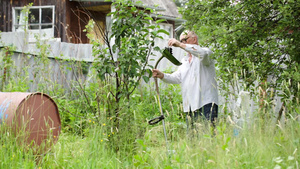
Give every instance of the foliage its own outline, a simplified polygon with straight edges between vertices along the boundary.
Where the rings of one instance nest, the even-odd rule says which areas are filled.
[[[289,94],[284,93],[282,96],[285,105],[291,102],[296,103],[300,95],[299,93],[300,75],[299,69],[300,59],[300,51],[298,46],[300,46],[300,22],[299,18],[300,14],[300,5],[297,1],[289,0],[281,0],[277,1],[269,0],[239,1],[217,0],[198,0],[187,3],[185,8],[181,8],[181,12],[187,21],[186,26],[191,29],[197,31],[203,44],[209,44],[214,49],[215,53],[214,58],[218,61],[219,75],[222,80],[221,88],[225,89],[230,87],[226,84],[230,84],[237,74],[237,79],[243,79],[247,88],[251,86],[260,86],[263,92],[267,92],[267,95],[271,95],[270,90],[266,91],[268,87],[275,89],[275,92],[284,91],[286,86],[282,83],[288,84]],[[263,100],[266,97],[261,96]]]
[[[113,21],[111,29],[112,36],[108,38],[108,33],[104,34],[107,48],[102,49],[99,42],[94,42],[94,54],[97,59],[95,66],[98,72],[98,75],[101,80],[106,80],[107,76],[114,78],[115,91],[110,91],[117,103],[122,98],[127,96],[127,100],[139,84],[140,79],[143,78],[147,83],[149,80],[151,67],[148,64],[149,55],[153,55],[153,50],[159,50],[159,47],[155,46],[154,41],[157,38],[162,38],[158,33],[168,33],[164,30],[159,29],[158,23],[164,20],[160,20],[154,21],[150,14],[153,13],[153,9],[147,9],[141,10],[134,6],[133,2],[125,0],[126,1],[119,0],[112,4],[116,10],[110,13]],[[114,45],[112,40],[112,39],[114,39]],[[148,72],[148,74],[144,73]]]
[[[163,20],[154,20],[151,15],[154,11],[151,9],[138,9],[133,1],[126,0],[117,0],[112,3],[112,6],[116,9],[109,14],[112,21],[111,32],[105,31],[104,28],[100,27],[99,28],[106,46],[103,46],[100,40],[96,40],[90,35],[88,35],[93,43],[93,54],[96,59],[94,63],[94,68],[96,69],[98,78],[103,81],[106,91],[107,96],[105,102],[108,112],[106,117],[113,120],[108,124],[114,132],[120,131],[115,136],[111,138],[112,145],[117,147],[115,149],[123,148],[124,142],[128,142],[133,143],[135,139],[136,128],[132,126],[136,125],[132,121],[134,115],[130,108],[130,97],[140,83],[142,79],[147,82],[151,76],[151,66],[148,64],[149,56],[152,55],[154,50],[160,50],[153,41],[157,38],[162,38],[160,33],[167,33],[167,31],[160,29],[158,23],[165,21]],[[128,130],[132,131],[130,136],[123,135],[123,130]],[[89,25],[86,29],[90,30]]]
[[[14,48],[9,46],[7,46],[0,50],[0,64],[1,62],[0,69],[1,70],[0,77],[0,83],[1,81],[0,87],[0,91],[3,91],[10,75],[10,72],[13,65],[12,62],[11,56],[13,53]]]

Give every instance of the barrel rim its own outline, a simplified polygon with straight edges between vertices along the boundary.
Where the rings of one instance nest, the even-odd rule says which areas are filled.
[[[48,95],[41,92],[36,92],[32,93],[26,93],[29,95],[26,95],[24,99],[21,100],[23,101],[21,101],[16,109],[16,113],[18,109],[19,111],[19,107],[27,100],[25,99],[29,99],[31,96],[36,95],[40,95],[45,96],[55,105],[57,116],[58,114],[59,123],[61,126],[61,121],[59,113],[58,107],[54,100]]]

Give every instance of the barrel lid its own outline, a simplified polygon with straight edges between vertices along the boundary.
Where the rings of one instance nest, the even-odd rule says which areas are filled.
[[[47,151],[52,144],[57,142],[61,129],[61,122],[57,105],[51,97],[43,93],[37,92],[38,93],[6,92],[0,92],[0,123],[6,122],[4,123],[12,126],[17,133],[22,135],[21,139],[26,140],[27,144],[32,146],[40,152]]]

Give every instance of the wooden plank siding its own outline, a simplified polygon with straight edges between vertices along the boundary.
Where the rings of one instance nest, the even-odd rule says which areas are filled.
[[[72,43],[88,43],[89,41],[87,37],[85,32],[82,31],[84,30],[86,25],[87,25],[90,18],[88,14],[80,8],[79,4],[77,3],[69,3],[68,13],[69,17],[67,18],[68,28],[68,32],[67,38],[68,36],[68,41]]]
[[[105,28],[106,20],[106,15],[110,12],[111,8],[111,3],[107,2],[97,1],[99,2],[85,2],[65,0],[0,0],[0,31],[5,32],[12,32],[13,30],[12,22],[13,16],[12,7],[23,7],[29,4],[29,3],[33,3],[33,6],[47,6],[51,5],[55,6],[54,38],[61,38],[61,42],[78,43],[89,43],[89,40],[86,35],[86,32],[82,32],[90,19],[94,19],[94,21]],[[178,14],[177,9],[175,13],[168,10],[166,11],[161,11],[164,17],[168,18],[166,22],[173,25],[174,29],[176,25],[175,18]],[[158,1],[154,1],[159,2],[161,6],[167,9],[171,6],[174,10],[177,6],[168,0]],[[142,1],[147,2],[150,7],[154,6],[153,2],[149,0],[144,0]],[[94,31],[99,34],[99,29]],[[173,35],[175,33],[173,28]],[[102,37],[96,36],[100,39]]]
[[[83,31],[88,23],[89,20],[92,19],[99,25],[100,25],[105,28],[106,20],[106,16],[111,10],[111,3],[107,2],[80,2],[76,3],[72,3],[72,6],[70,7],[71,17],[70,31],[72,34],[70,35],[72,39],[71,40],[72,43],[89,43],[89,39],[87,37],[85,32],[83,32]],[[98,28],[95,25],[94,32],[100,40],[101,39]]]
[[[12,7],[23,7],[29,4],[29,3],[33,3],[32,7],[33,6],[40,6],[55,5],[55,15],[54,38],[61,38],[61,42],[82,43],[88,43],[88,40],[83,30],[88,22],[89,17],[84,13],[82,11],[78,2],[66,0],[7,0],[0,0],[0,31],[5,32],[11,32],[13,27],[12,26],[12,18],[13,20],[12,11]]]
[[[12,2],[9,0],[0,0],[0,31],[7,32],[11,31],[12,27],[12,19],[11,15],[12,15],[11,9],[12,7]]]

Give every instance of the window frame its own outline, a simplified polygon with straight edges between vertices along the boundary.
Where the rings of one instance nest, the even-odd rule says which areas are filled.
[[[16,27],[22,26],[26,27],[26,30],[37,30],[42,31],[40,30],[47,29],[53,29],[54,32],[55,15],[55,6],[53,5],[47,5],[45,6],[33,6],[29,7],[29,11],[31,9],[39,9],[39,23],[30,24],[28,21],[23,24],[16,23],[16,17],[20,17],[20,15],[16,16],[16,10],[21,10],[21,11],[25,8],[23,7],[12,7],[13,20],[12,18],[13,33],[17,31]],[[45,9],[43,8],[48,8],[52,9],[52,23],[42,23],[42,9]],[[40,29],[29,29],[30,26],[37,26],[38,24],[39,28]],[[50,25],[53,27],[49,28],[44,28],[42,29],[42,26],[48,26],[46,25]],[[25,17],[29,17],[27,13]]]

